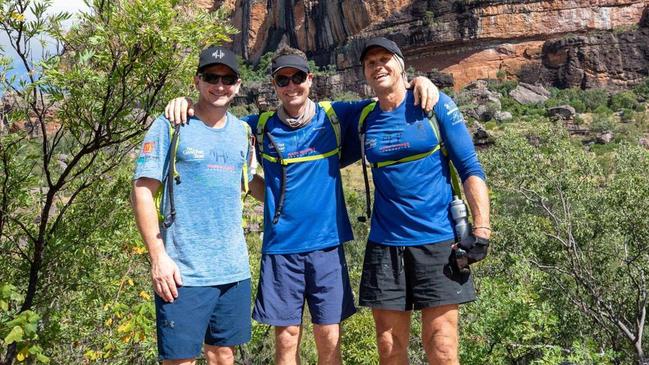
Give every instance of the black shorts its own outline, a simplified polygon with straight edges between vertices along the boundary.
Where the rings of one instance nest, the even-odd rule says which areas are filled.
[[[459,304],[472,301],[476,298],[473,284],[470,274],[463,274],[451,269],[450,262],[452,251],[451,247],[452,241],[415,246],[389,246],[368,242],[366,248],[360,287],[359,305],[380,309],[407,311],[450,304]]]

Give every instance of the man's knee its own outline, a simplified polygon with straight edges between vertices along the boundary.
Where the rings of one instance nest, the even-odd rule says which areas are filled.
[[[330,347],[337,347],[339,343],[340,337],[340,326],[337,324],[333,324],[331,325],[314,325],[314,335],[316,343],[323,346]]]
[[[205,345],[205,354],[209,365],[221,365],[234,364],[235,352],[236,351],[234,347],[213,346],[209,345]]]
[[[433,310],[427,313],[423,317],[424,321],[429,323],[424,323],[423,340],[425,349],[433,363],[452,364],[457,363],[458,355],[458,326],[456,309],[451,307],[449,311],[437,310]]]
[[[298,346],[300,335],[300,326],[289,326],[287,327],[276,327],[276,347],[279,349],[290,349]]]
[[[457,338],[452,336],[444,335],[440,334],[438,335],[434,335],[427,341],[424,344],[426,352],[438,361],[442,361],[444,363],[452,362],[458,358],[458,353]]]
[[[397,336],[393,333],[389,331],[387,331],[377,334],[377,344],[379,356],[384,359],[395,357],[401,357],[405,353],[407,353],[408,343],[408,338],[402,338],[401,336]]]

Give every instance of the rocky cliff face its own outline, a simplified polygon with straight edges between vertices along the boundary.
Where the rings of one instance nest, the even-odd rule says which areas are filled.
[[[537,68],[539,72],[533,67],[530,72],[523,71],[520,76],[528,81],[547,83],[561,88],[572,87],[588,88],[601,87],[612,89],[623,89],[636,84],[648,76],[649,72],[649,10],[638,29],[633,29],[617,32],[601,32],[580,36],[571,36],[556,40],[547,41],[543,46],[542,53],[542,66]]]
[[[389,37],[401,45],[408,65],[424,73],[434,69],[451,74],[457,88],[475,79],[496,77],[496,73],[514,75],[535,69],[543,69],[544,78],[558,84],[586,86],[630,83],[642,74],[647,75],[647,56],[640,54],[635,58],[645,59],[643,67],[638,63],[629,68],[636,70],[628,77],[625,66],[615,67],[621,72],[605,73],[580,61],[580,54],[594,54],[599,46],[614,44],[627,44],[619,49],[624,53],[645,39],[630,35],[615,41],[622,29],[637,25],[649,4],[648,0],[557,0],[551,1],[529,0],[266,0],[218,0],[212,3],[212,7],[224,5],[233,9],[233,22],[242,32],[234,38],[233,49],[254,63],[266,52],[285,44],[300,48],[320,65],[335,64],[342,76],[342,83],[355,91],[364,93],[358,82],[362,77],[358,60],[364,39],[379,35]],[[592,31],[614,31],[608,36],[591,36]],[[580,40],[567,41],[570,34],[580,36]],[[543,45],[556,38],[564,39],[550,45]],[[559,66],[564,59],[574,66]],[[579,66],[584,72],[585,77],[580,77]],[[616,79],[612,82],[604,81],[606,77]],[[612,56],[604,58],[612,59],[614,51],[606,51]]]

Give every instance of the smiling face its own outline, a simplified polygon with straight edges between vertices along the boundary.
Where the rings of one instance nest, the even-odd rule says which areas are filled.
[[[376,47],[368,50],[363,59],[363,65],[364,75],[367,82],[377,95],[399,88],[405,88],[402,75],[403,70],[400,64],[396,59],[393,54],[381,47]]]
[[[293,116],[298,116],[299,112],[305,107],[312,83],[313,75],[308,73],[305,81],[296,85],[292,80],[285,86],[279,86],[275,80],[276,76],[284,76],[290,78],[295,74],[299,72],[304,72],[295,68],[289,67],[285,67],[275,73],[273,79],[273,85],[277,95],[286,111]]]
[[[237,78],[235,85],[228,85],[224,84],[222,79],[216,84],[211,84],[205,81],[198,74],[194,79],[195,85],[199,92],[199,103],[201,103],[215,107],[227,107],[238,91],[241,84],[241,80]],[[207,74],[223,76],[232,76],[236,75],[230,68],[224,65],[219,64],[215,65],[209,66],[201,70],[201,74]]]

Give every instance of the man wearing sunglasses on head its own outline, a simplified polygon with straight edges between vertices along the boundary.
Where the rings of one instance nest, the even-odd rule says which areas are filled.
[[[155,300],[159,357],[164,364],[192,364],[203,348],[209,364],[234,364],[234,346],[248,342],[251,336],[250,304],[251,300],[250,275],[247,248],[242,229],[242,213],[241,190],[252,178],[252,171],[247,171],[253,152],[251,141],[252,134],[248,125],[228,112],[227,108],[241,85],[236,57],[230,50],[220,47],[209,47],[201,52],[194,83],[199,92],[192,123],[174,128],[181,133],[176,138],[170,122],[163,116],[156,119],[145,136],[135,172],[132,199],[138,228],[148,249],[151,263],[151,275],[156,295]],[[162,200],[168,200],[175,205],[175,219],[160,222],[155,202],[162,190]],[[263,186],[252,183],[253,195],[263,200]],[[182,177],[182,184],[177,184],[172,180],[175,171]],[[162,183],[173,186],[173,194],[161,188]]]
[[[313,78],[304,52],[288,47],[276,51],[271,64],[272,84],[281,103],[277,110],[243,118],[249,123],[256,136],[258,157],[264,171],[265,187],[264,232],[259,285],[253,315],[254,320],[275,326],[276,351],[275,358],[277,364],[299,364],[299,345],[304,304],[308,305],[314,328],[314,336],[318,353],[318,364],[341,364],[340,345],[340,323],[356,311],[346,265],[343,243],[354,239],[345,204],[339,168],[359,159],[360,147],[356,126],[361,110],[371,101],[316,103],[309,98]],[[418,95],[427,108],[431,110],[436,101],[437,90],[427,78],[417,78],[416,82]],[[169,103],[165,113],[177,122],[182,122],[186,114],[193,114],[186,98],[177,98]]]

